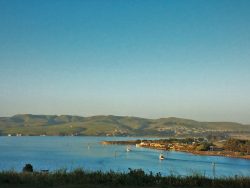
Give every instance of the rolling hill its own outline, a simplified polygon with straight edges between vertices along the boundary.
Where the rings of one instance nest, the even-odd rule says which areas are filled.
[[[161,136],[159,137],[168,136],[206,136],[210,134],[217,135],[223,135],[233,133],[250,133],[250,125],[244,125],[239,123],[229,122],[202,122],[186,119],[172,117],[156,119],[148,119],[136,117],[120,116],[115,116],[111,115],[107,116],[98,116],[86,117],[66,115],[42,115],[20,114],[9,117],[0,117],[0,135],[14,135],[18,134],[25,135],[90,135],[101,136],[105,135],[110,136],[116,135],[117,136]]]

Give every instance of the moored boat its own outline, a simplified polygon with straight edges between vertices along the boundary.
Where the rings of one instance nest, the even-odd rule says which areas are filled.
[[[165,158],[163,154],[161,153],[159,156],[160,161],[161,160],[164,160]]]
[[[127,147],[126,150],[128,152],[132,151],[131,150],[130,147]]]

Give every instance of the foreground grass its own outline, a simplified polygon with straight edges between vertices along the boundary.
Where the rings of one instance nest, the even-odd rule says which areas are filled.
[[[47,187],[66,188],[80,188],[88,187],[93,188],[120,187],[124,188],[141,187],[151,188],[152,187],[158,188],[159,187],[163,188],[182,187],[202,187],[206,188],[210,187],[223,188],[250,188],[250,177],[238,177],[220,178],[212,179],[199,175],[195,175],[183,177],[177,176],[170,176],[164,177],[159,174],[154,175],[152,174],[147,174],[143,171],[139,169],[135,170],[130,169],[129,173],[122,173],[110,171],[105,173],[100,171],[94,172],[87,172],[81,169],[78,169],[72,172],[66,172],[65,170],[61,170],[49,173],[34,172],[32,173],[20,173],[9,171],[0,172],[0,187],[3,188],[24,188],[28,188],[32,187],[37,188]]]

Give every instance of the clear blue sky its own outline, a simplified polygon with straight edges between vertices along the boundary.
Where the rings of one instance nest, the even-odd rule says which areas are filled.
[[[246,123],[250,122],[250,0],[244,0],[181,0],[119,0],[108,1],[80,0],[0,0],[0,116],[9,116],[19,113],[48,114],[72,114],[86,116],[104,114],[137,116],[153,118],[174,116],[207,121],[234,121]]]

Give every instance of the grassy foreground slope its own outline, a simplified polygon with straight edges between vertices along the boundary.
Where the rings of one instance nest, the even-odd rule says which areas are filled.
[[[130,169],[129,173],[109,172],[103,172],[99,171],[95,172],[91,172],[85,171],[81,169],[78,169],[72,172],[67,172],[64,170],[47,173],[36,172],[30,173],[4,172],[0,172],[0,187],[6,187],[10,188],[15,187],[55,187],[60,187],[64,188],[69,187],[128,187],[153,187],[158,188],[179,187],[190,187],[188,188],[200,187],[209,188],[207,187],[226,188],[249,188],[250,184],[250,177],[233,177],[209,178],[202,175],[196,174],[188,176],[172,176],[174,175],[163,177],[160,173],[156,174],[147,174],[143,171],[139,169]]]
[[[244,125],[239,123],[227,122],[202,122],[186,119],[170,117],[171,118],[149,119],[136,117],[120,116],[98,116],[86,117],[66,115],[42,115],[20,114],[10,117],[0,117],[0,135],[6,135],[10,134],[14,135],[18,134],[27,135],[96,135],[139,136],[178,136],[193,135],[204,136],[201,134],[210,134],[215,132],[226,133],[250,133],[250,125]]]

